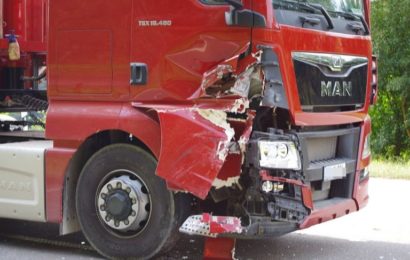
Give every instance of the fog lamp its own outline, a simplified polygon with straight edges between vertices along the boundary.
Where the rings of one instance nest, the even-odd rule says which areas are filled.
[[[264,191],[266,193],[271,193],[269,192],[273,191],[274,187],[273,183],[270,181],[265,181],[264,183],[263,181],[262,187],[262,191]]]

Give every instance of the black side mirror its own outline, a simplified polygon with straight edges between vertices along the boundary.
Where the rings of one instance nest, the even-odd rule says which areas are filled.
[[[228,4],[232,5],[232,7],[230,11],[225,13],[225,17],[227,25],[231,26],[248,27],[262,27],[262,28],[266,27],[266,18],[261,14],[257,12],[255,12],[249,9],[245,9],[243,8],[243,4],[234,0],[225,0]]]

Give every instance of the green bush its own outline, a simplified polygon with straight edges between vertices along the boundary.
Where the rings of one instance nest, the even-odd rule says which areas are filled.
[[[377,105],[372,108],[371,112],[373,123],[372,147],[376,157],[388,159],[398,159],[410,161],[410,27],[410,0],[376,0],[372,2],[372,30],[375,52],[378,56],[379,64],[379,97]]]

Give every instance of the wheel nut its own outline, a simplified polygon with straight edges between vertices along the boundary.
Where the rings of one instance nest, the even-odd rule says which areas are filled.
[[[101,205],[100,208],[101,211],[105,211],[106,209],[107,208],[103,205]]]
[[[102,193],[101,196],[102,199],[106,199],[107,195],[104,193]]]
[[[127,189],[126,187],[126,191],[129,193],[131,193],[131,188],[128,187]]]
[[[124,223],[125,225],[129,225],[129,221],[127,220],[125,220]]]
[[[136,216],[136,212],[134,211],[132,211],[131,215],[134,216]]]
[[[106,216],[105,220],[108,222],[112,220],[111,219],[110,216]]]
[[[132,199],[132,204],[136,204],[137,203],[136,199]]]
[[[117,184],[117,188],[119,188],[119,190],[122,186],[122,185],[119,181]]]
[[[113,188],[111,184],[110,183],[107,187],[110,192]]]
[[[115,221],[115,225],[117,228],[120,224],[119,221]]]

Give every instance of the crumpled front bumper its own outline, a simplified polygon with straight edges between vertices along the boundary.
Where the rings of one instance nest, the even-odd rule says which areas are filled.
[[[252,213],[249,208],[249,223],[244,225],[240,218],[229,216],[221,216],[207,217],[205,222],[201,216],[195,216],[196,224],[192,223],[192,218],[181,227],[181,232],[205,236],[215,237],[263,238],[279,236],[299,229],[303,229],[356,212],[368,203],[368,190],[369,177],[363,175],[365,168],[370,164],[370,158],[361,158],[365,138],[370,132],[370,121],[368,117],[360,126],[338,130],[331,131],[295,133],[303,161],[303,169],[300,173],[300,179],[295,178],[296,174],[279,177],[271,170],[257,167],[257,150],[252,150],[252,144],[256,144],[258,134],[254,132],[249,141],[249,148],[246,156],[245,167],[251,168],[259,182],[254,182],[260,187],[252,187],[255,192],[262,194],[261,184],[266,181],[286,184],[298,191],[299,196],[289,197],[283,194],[279,194],[267,197],[261,196],[256,198],[265,198],[264,204],[266,217],[261,216],[261,212]],[[347,174],[345,178],[332,180],[327,198],[315,199],[315,193],[323,194],[313,183],[324,182],[324,167],[343,160],[347,166]],[[318,162],[309,160],[310,149],[316,148],[318,140],[323,139],[325,143],[331,137],[337,139],[337,147],[335,155],[340,156],[339,160],[324,160],[318,169]],[[314,144],[308,144],[313,137]],[[202,224],[202,229],[196,229]]]

